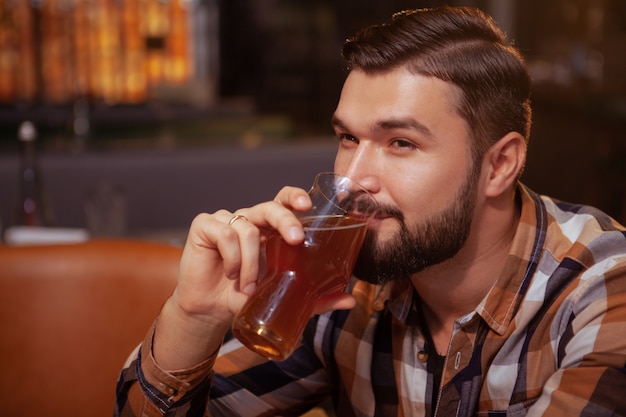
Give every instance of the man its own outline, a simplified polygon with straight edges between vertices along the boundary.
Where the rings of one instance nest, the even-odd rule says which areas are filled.
[[[310,203],[304,190],[286,187],[272,201],[236,211],[200,215],[193,221],[182,258],[178,286],[133,360],[123,372],[118,388],[118,412],[122,415],[203,415],[246,416],[297,415],[330,396],[337,416],[603,416],[626,415],[626,229],[596,209],[562,203],[534,193],[518,182],[525,162],[530,123],[530,80],[522,58],[487,17],[475,9],[448,7],[399,13],[387,24],[368,28],[346,42],[342,53],[351,67],[331,122],[339,142],[334,171],[357,180],[374,194],[381,206],[357,265],[349,291],[320,305],[294,355],[282,362],[268,362],[232,340],[217,353],[234,316],[254,290],[259,271],[259,244],[268,230],[277,230],[291,244],[302,242],[303,232],[291,210],[305,210]]]

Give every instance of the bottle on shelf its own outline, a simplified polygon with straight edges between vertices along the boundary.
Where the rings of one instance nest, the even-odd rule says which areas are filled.
[[[19,180],[17,192],[17,200],[13,220],[10,225],[17,226],[31,226],[48,227],[53,225],[53,216],[43,194],[42,181],[37,152],[37,130],[34,124],[29,121],[25,121],[20,126],[18,132],[18,138],[20,142],[20,153],[21,158],[19,170]]]
[[[66,242],[80,242],[88,239],[90,234],[84,229],[78,228],[58,227],[55,220],[42,183],[42,178],[39,163],[37,147],[37,130],[33,122],[27,121],[21,124],[18,131],[21,155],[18,176],[17,198],[12,219],[3,235],[4,240],[3,244],[13,245],[34,244],[46,244]]]

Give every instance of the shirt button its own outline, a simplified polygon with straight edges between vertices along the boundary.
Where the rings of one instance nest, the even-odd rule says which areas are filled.
[[[420,362],[424,363],[427,362],[428,358],[428,354],[424,351],[419,351],[417,354],[417,358]]]

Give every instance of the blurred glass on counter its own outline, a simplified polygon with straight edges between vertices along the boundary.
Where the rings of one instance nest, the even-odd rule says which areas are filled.
[[[127,207],[126,194],[121,186],[107,181],[97,184],[87,192],[84,208],[85,212],[88,231],[92,237],[120,237],[125,235],[127,231]]]

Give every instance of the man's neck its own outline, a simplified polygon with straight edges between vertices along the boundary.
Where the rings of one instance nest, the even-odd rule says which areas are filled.
[[[476,308],[487,294],[503,270],[515,233],[519,219],[519,212],[511,201],[510,209],[502,211],[492,207],[485,209],[482,217],[475,219],[467,241],[458,254],[443,263],[430,267],[411,278],[412,283],[425,305],[425,317],[439,351],[445,343],[446,349],[455,321]]]

